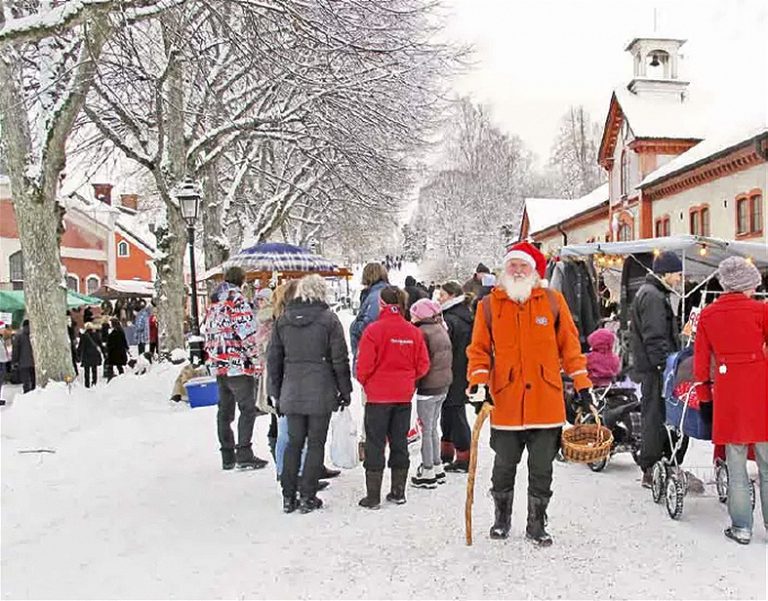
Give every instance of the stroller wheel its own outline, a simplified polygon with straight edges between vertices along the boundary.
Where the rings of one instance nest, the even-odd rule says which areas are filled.
[[[685,492],[685,487],[684,480],[679,477],[676,473],[672,473],[667,477],[666,488],[666,508],[671,519],[679,519],[683,511]]]
[[[664,493],[668,475],[666,465],[661,461],[657,461],[652,468],[652,484],[651,489],[654,502],[660,503],[664,495]]]
[[[597,462],[588,463],[589,468],[594,472],[600,472],[604,470],[607,464],[608,460],[609,459],[605,458]]]
[[[721,503],[726,503],[728,496],[728,472],[727,465],[723,462],[718,462],[715,469],[715,481],[718,498]]]

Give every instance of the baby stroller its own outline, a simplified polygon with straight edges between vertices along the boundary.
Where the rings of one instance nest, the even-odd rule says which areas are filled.
[[[616,384],[612,384],[608,386],[594,389],[595,404],[600,421],[610,429],[613,435],[613,443],[609,457],[598,462],[587,464],[593,472],[599,472],[605,469],[610,457],[617,453],[624,452],[630,452],[634,460],[638,462],[641,446],[641,405],[634,388],[626,387]],[[578,420],[575,400],[576,392],[566,379],[565,386],[567,420],[573,425]],[[582,419],[584,423],[594,422],[594,416],[590,414]]]
[[[668,357],[664,374],[663,394],[666,408],[666,429],[671,450],[671,458],[664,457],[653,466],[651,488],[654,502],[659,503],[664,498],[669,516],[673,519],[679,519],[682,514],[685,495],[688,489],[688,480],[691,475],[682,469],[680,455],[688,437],[700,440],[711,440],[712,417],[711,410],[711,403],[701,403],[696,389],[702,384],[693,381],[693,347],[688,347]]]

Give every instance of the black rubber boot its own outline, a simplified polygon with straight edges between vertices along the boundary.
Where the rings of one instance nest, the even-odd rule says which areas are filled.
[[[366,496],[359,501],[359,506],[369,509],[379,509],[381,501],[381,491],[383,476],[383,471],[366,470]]]
[[[544,499],[528,496],[528,512],[526,534],[526,538],[539,546],[551,546],[553,542],[552,538],[547,532],[545,528],[547,521],[546,511],[548,504],[548,499]]]
[[[386,497],[387,501],[397,504],[406,504],[405,490],[407,481],[408,469],[394,468],[391,471],[391,492]]]
[[[323,504],[322,500],[315,496],[311,497],[302,497],[299,502],[299,513],[306,514],[321,508]]]
[[[494,523],[490,530],[490,538],[498,540],[508,538],[511,525],[511,517],[514,495],[514,491],[502,492],[491,491],[494,500],[495,508],[495,514]]]
[[[222,470],[231,470],[235,468],[236,462],[235,457],[235,453],[234,449],[221,449],[222,465]]]
[[[255,456],[250,445],[249,446],[239,447],[235,450],[236,464],[237,468],[243,470],[248,470],[261,469],[267,466],[268,462]]]
[[[286,513],[293,513],[298,507],[298,501],[295,494],[293,495],[283,497],[283,511]]]
[[[340,470],[331,469],[324,465],[321,471],[319,478],[321,480],[325,480],[332,479],[337,477],[341,474]]]

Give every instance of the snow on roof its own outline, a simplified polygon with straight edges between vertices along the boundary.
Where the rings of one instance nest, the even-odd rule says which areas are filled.
[[[143,294],[147,296],[153,296],[155,291],[153,283],[136,280],[115,280],[115,281],[104,285],[109,288],[118,292],[129,294]]]
[[[670,175],[684,171],[702,161],[722,152],[740,145],[762,134],[768,133],[768,119],[764,119],[762,124],[753,124],[734,129],[729,129],[717,135],[710,136],[687,151],[681,154],[651,173],[641,182],[640,187],[646,187]]]
[[[570,199],[525,198],[525,208],[528,218],[530,235],[547,229],[591,209],[599,206],[609,200],[609,189],[607,182],[582,198]]]
[[[703,139],[706,132],[706,106],[689,98],[683,102],[676,96],[671,94],[667,96],[660,94],[656,95],[631,93],[627,88],[617,88],[614,92],[624,114],[635,137],[640,138],[684,139]]]

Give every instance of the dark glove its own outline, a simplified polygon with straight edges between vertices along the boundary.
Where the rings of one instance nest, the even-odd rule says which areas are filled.
[[[493,401],[491,397],[487,386],[483,385],[484,394],[480,395],[478,393],[479,385],[474,385],[467,389],[468,397],[468,401],[473,407],[476,415],[479,414],[483,404],[487,403],[493,405]]]
[[[579,409],[585,414],[591,413],[591,409],[594,403],[594,400],[591,389],[583,389],[578,392],[578,396],[576,400]]]
[[[350,406],[351,402],[351,397],[348,395],[339,394],[337,398],[337,402],[338,404],[339,410],[343,411],[345,407]]]

